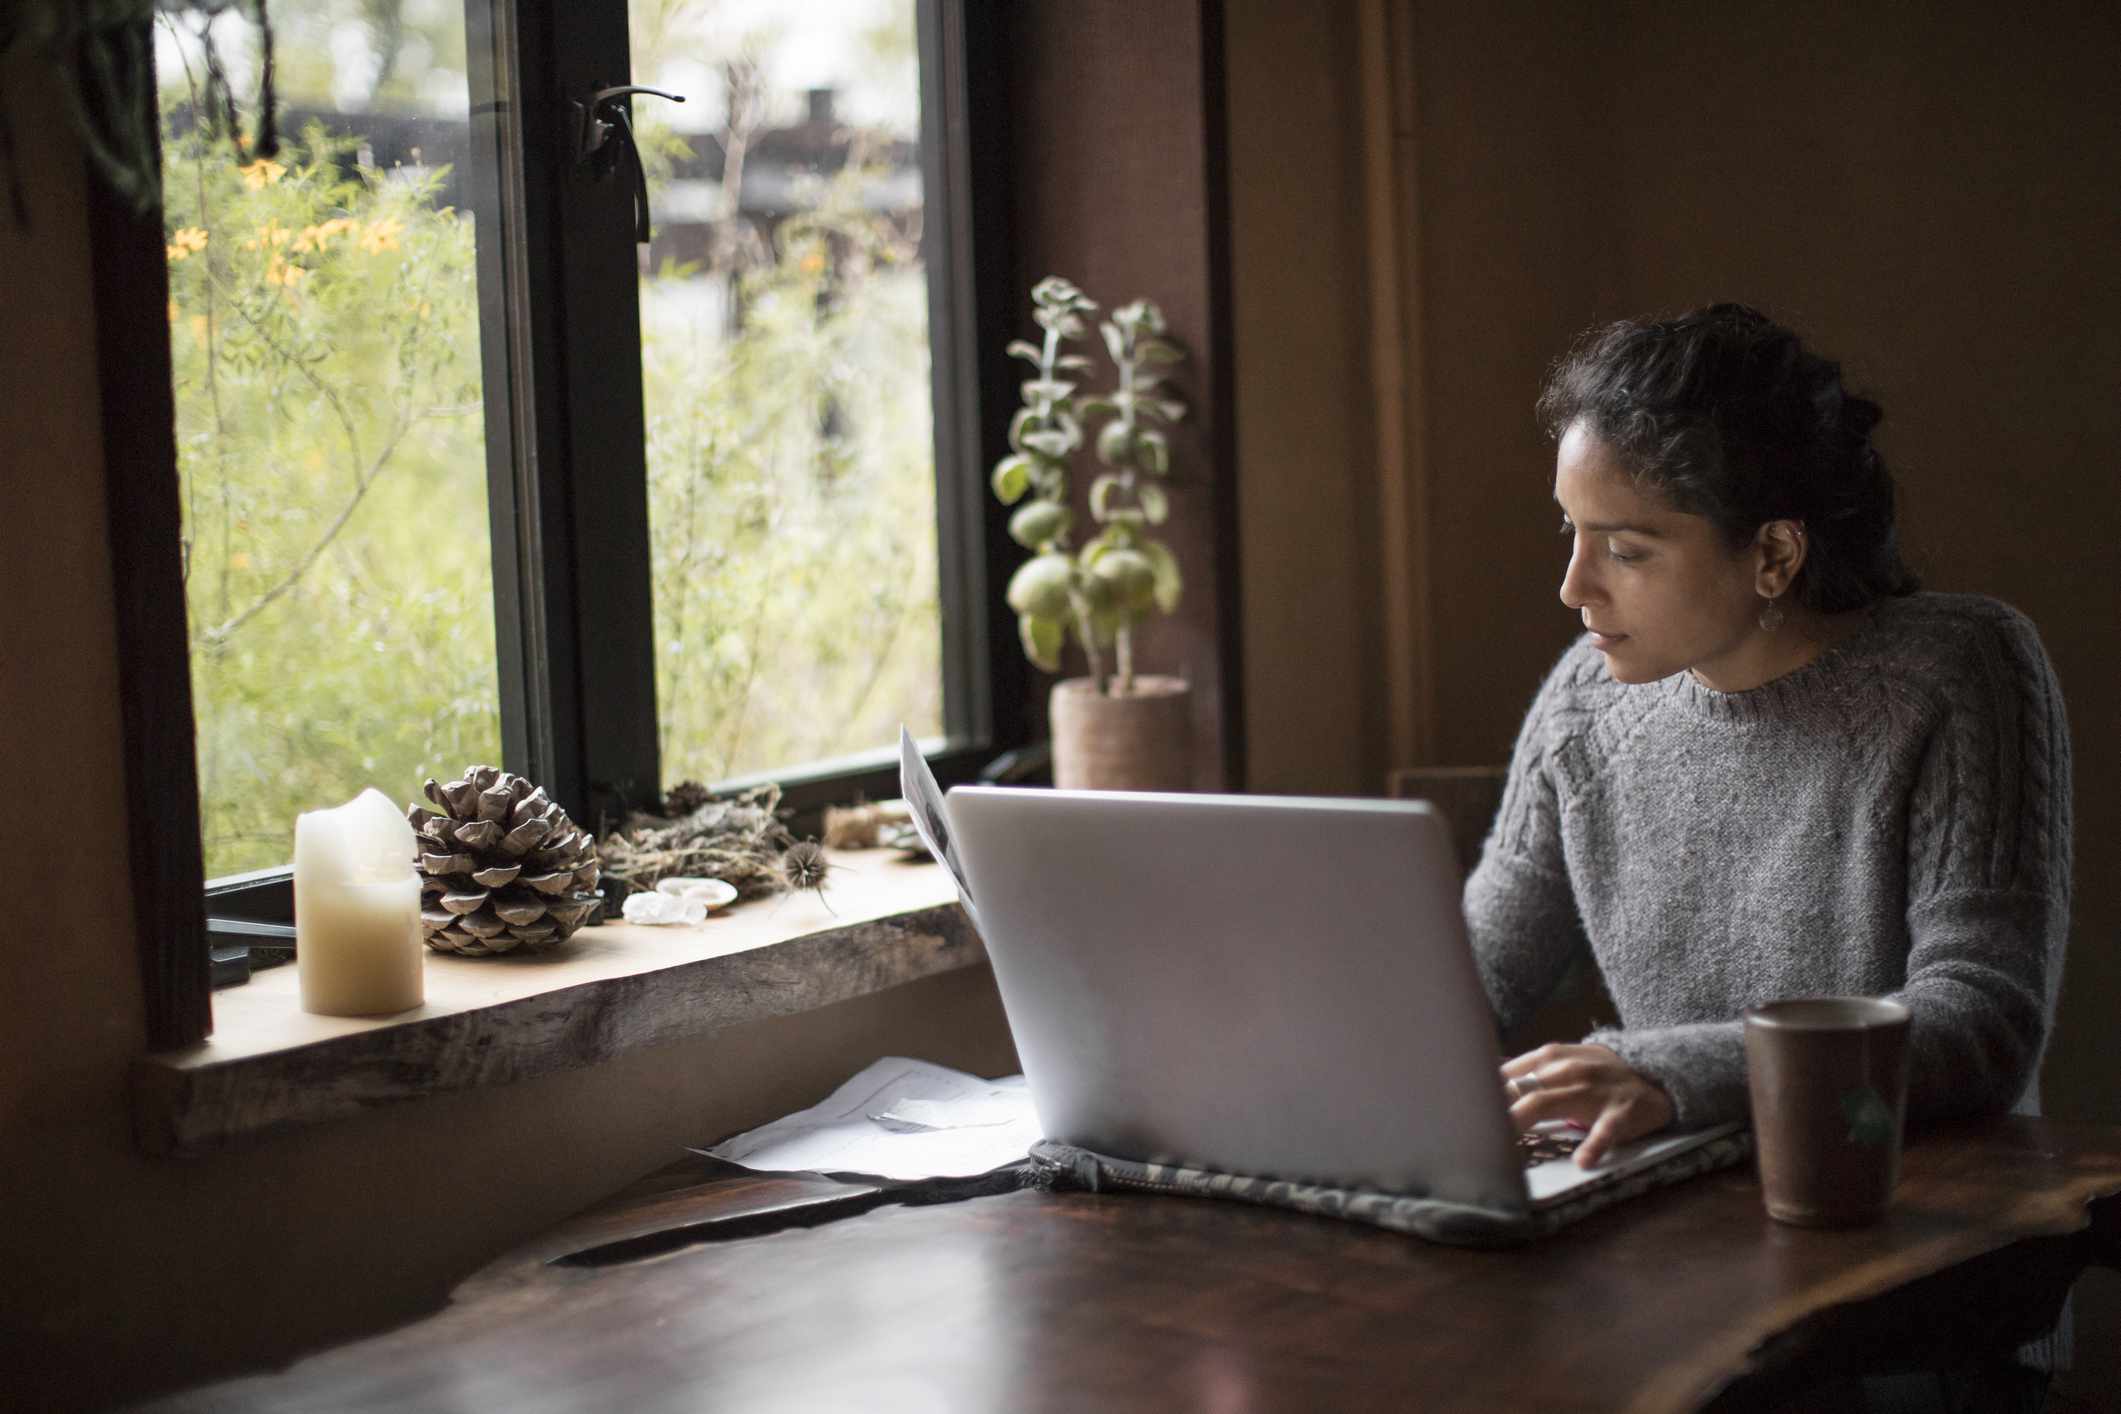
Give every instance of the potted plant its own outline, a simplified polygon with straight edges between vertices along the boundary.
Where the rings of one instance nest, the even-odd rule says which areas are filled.
[[[1015,506],[1008,532],[1033,555],[1013,574],[1005,597],[1019,617],[1020,640],[1030,662],[1047,672],[1060,673],[1065,645],[1072,640],[1086,657],[1088,675],[1056,683],[1050,701],[1056,785],[1075,788],[1184,789],[1190,784],[1190,688],[1183,678],[1136,673],[1133,633],[1153,609],[1169,614],[1179,602],[1183,584],[1175,556],[1151,531],[1168,518],[1169,441],[1163,426],[1182,418],[1185,407],[1163,386],[1169,369],[1184,360],[1156,304],[1140,299],[1117,309],[1098,327],[1117,378],[1110,392],[1079,396],[1080,378],[1093,362],[1065,347],[1082,338],[1097,306],[1067,280],[1049,276],[1032,291],[1035,322],[1044,330],[1041,344],[1013,340],[1007,352],[1032,364],[1037,375],[1022,384],[1024,404],[1010,423],[1010,453],[993,467],[992,487],[1003,504]],[[1071,468],[1087,439],[1103,469],[1090,483],[1086,500],[1092,531],[1076,544]]]

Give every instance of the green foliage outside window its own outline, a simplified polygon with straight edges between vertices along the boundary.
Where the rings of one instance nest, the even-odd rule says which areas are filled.
[[[207,872],[211,877],[287,861],[294,815],[374,786],[409,801],[425,777],[500,757],[474,240],[471,217],[437,203],[447,174],[352,167],[357,140],[312,127],[271,161],[235,166],[196,132],[178,132],[164,122],[171,335]],[[659,716],[666,779],[708,779],[796,765],[888,744],[902,719],[923,735],[941,731],[940,643],[925,285],[912,238],[858,200],[867,172],[853,164],[825,185],[814,209],[780,224],[769,259],[737,277],[738,328],[699,317],[702,277],[682,267],[660,271],[642,286]]]
[[[165,120],[165,206],[184,547],[207,869],[210,876],[286,862],[296,813],[345,800],[367,783],[410,800],[425,776],[498,756],[498,714],[486,503],[473,235],[469,219],[433,200],[443,175],[347,169],[353,143],[312,128],[274,159],[236,167],[198,131],[174,134]]]
[[[780,225],[771,259],[734,280],[742,327],[730,336],[683,299],[691,272],[670,269],[643,283],[644,362],[657,640],[658,714],[665,781],[722,779],[876,748],[892,741],[902,720],[921,736],[942,731],[941,653],[926,287],[913,242],[857,200],[871,173],[851,166],[830,180],[813,209]]]

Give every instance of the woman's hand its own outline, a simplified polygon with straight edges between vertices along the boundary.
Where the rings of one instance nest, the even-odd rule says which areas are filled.
[[[1603,1046],[1580,1044],[1550,1044],[1505,1062],[1500,1069],[1511,1101],[1510,1116],[1521,1132],[1542,1121],[1567,1120],[1585,1126],[1589,1133],[1573,1155],[1579,1167],[1593,1167],[1616,1145],[1653,1133],[1671,1123],[1676,1112],[1666,1092],[1630,1068],[1616,1053]]]

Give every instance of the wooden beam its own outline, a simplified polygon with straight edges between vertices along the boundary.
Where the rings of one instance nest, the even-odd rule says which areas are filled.
[[[211,1031],[209,966],[204,917],[203,867],[169,335],[162,313],[170,298],[160,211],[142,215],[113,191],[91,165],[88,180],[91,255],[96,289],[94,314],[119,660],[131,881],[137,946],[146,1002],[146,1046],[161,1049],[195,1043]],[[150,35],[144,19],[131,34],[145,68]],[[145,124],[153,127],[155,94],[147,87],[138,95]]]
[[[1412,0],[1363,0],[1361,11],[1361,78],[1371,309],[1371,345],[1378,472],[1378,578],[1385,746],[1389,768],[1431,763],[1434,747],[1433,626],[1426,546],[1427,453],[1422,399],[1424,352],[1421,317],[1417,130]]]

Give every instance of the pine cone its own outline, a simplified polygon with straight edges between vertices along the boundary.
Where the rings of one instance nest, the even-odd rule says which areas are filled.
[[[446,786],[428,779],[424,793],[446,814],[411,805],[406,813],[419,838],[423,938],[432,949],[472,956],[547,949],[565,940],[593,915],[598,906],[599,864],[591,835],[575,826],[560,806],[527,779],[490,766],[476,766]]]

